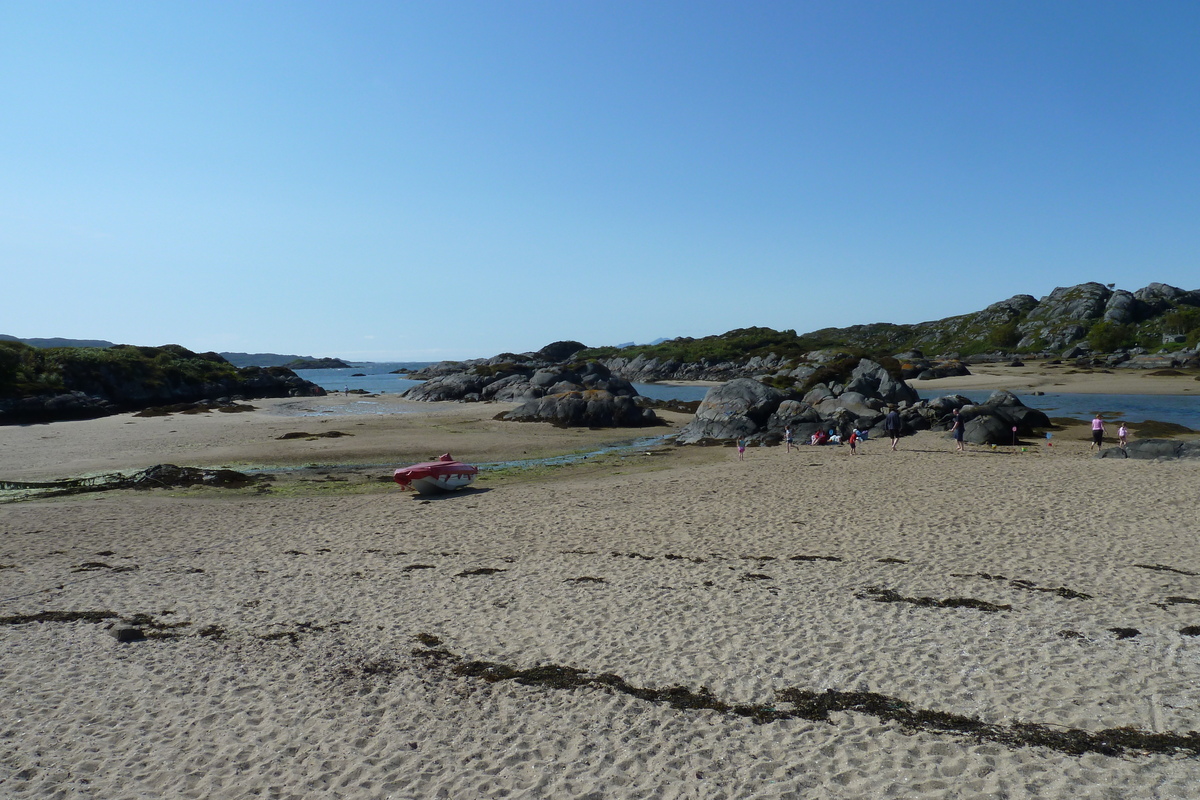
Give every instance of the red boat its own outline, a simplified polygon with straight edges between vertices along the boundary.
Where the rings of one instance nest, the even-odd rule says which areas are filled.
[[[478,471],[477,467],[454,460],[450,454],[443,454],[437,461],[425,462],[394,470],[394,481],[405,489],[414,489],[421,494],[431,494],[452,491],[468,486],[474,481]]]

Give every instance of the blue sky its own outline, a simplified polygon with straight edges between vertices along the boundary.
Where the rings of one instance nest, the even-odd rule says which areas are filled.
[[[62,336],[206,350],[297,353],[365,360],[435,360],[531,350],[561,338],[597,345],[709,334],[754,325],[802,331],[877,321],[914,322],[973,311],[999,300],[1093,280],[1133,290],[1153,281],[1200,289],[1200,4],[1192,2],[423,2],[10,2],[0,5],[0,249],[4,288],[0,332],[22,337]]]

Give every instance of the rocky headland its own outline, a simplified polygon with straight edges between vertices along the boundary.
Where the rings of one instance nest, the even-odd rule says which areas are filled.
[[[578,342],[557,342],[533,353],[506,353],[486,359],[443,362],[409,374],[427,382],[405,393],[412,400],[521,401],[522,407],[502,418],[549,421],[569,425],[636,425],[654,422],[646,402],[640,417],[626,398],[637,398],[631,382],[703,381],[724,383],[705,398],[694,420],[680,435],[680,443],[745,437],[777,442],[788,425],[801,437],[809,428],[878,430],[888,407],[899,410],[907,431],[939,428],[957,407],[967,421],[967,441],[983,444],[1009,443],[1050,424],[1043,413],[1024,407],[1011,392],[997,392],[979,404],[957,394],[925,402],[904,382],[970,375],[970,365],[1000,363],[1021,366],[1024,358],[1071,364],[1079,368],[1168,369],[1200,366],[1200,290],[1187,291],[1158,282],[1133,292],[1095,283],[1057,288],[1041,300],[1021,294],[970,314],[911,325],[882,323],[804,333],[750,327],[700,339],[680,338],[640,347],[588,348]]]
[[[157,347],[114,346],[107,348],[37,348],[12,340],[0,341],[0,424],[24,423],[93,418],[124,412],[185,403],[209,402],[232,404],[237,400],[325,395],[324,390],[286,368],[235,367],[216,353],[196,353],[174,344]]]

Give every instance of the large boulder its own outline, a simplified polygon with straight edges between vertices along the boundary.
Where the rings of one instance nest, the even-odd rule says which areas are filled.
[[[522,401],[543,396],[545,392],[540,388],[532,385],[527,375],[521,374],[512,374],[494,381],[486,385],[480,393],[482,400],[487,401]]]
[[[1147,286],[1134,292],[1134,297],[1144,304],[1150,314],[1157,314],[1165,312],[1177,303],[1184,300],[1187,293],[1176,287],[1161,283],[1152,283]]]
[[[681,431],[676,440],[678,444],[691,444],[707,439],[727,440],[752,435],[765,428],[771,415],[776,411],[786,396],[783,392],[751,379],[740,378],[710,389],[698,408],[695,417]]]
[[[602,390],[588,390],[581,392],[568,392],[550,395],[528,401],[515,409],[498,415],[498,419],[523,422],[549,422],[560,427],[637,427],[656,424],[658,420],[652,409],[641,409],[633,399],[625,396],[617,396]]]
[[[455,373],[432,378],[405,391],[402,395],[405,399],[420,401],[458,401],[468,395],[481,393],[491,379],[472,373]]]
[[[1051,427],[1051,423],[1047,415],[1042,411],[1025,406],[1014,393],[1006,390],[998,390],[993,392],[981,406],[988,409],[1011,427],[1017,425],[1020,435],[1029,435],[1037,428]]]
[[[1104,449],[1097,455],[1101,458],[1166,459],[1200,459],[1200,441],[1181,441],[1165,439],[1130,440],[1125,449],[1117,447]]]
[[[1146,305],[1131,292],[1124,290],[1115,290],[1107,302],[1103,317],[1104,321],[1120,325],[1124,325],[1138,322],[1145,316],[1147,309]]]
[[[1009,425],[1004,420],[993,414],[984,413],[974,416],[966,421],[964,428],[964,441],[975,444],[1014,444],[1014,436]]]
[[[850,379],[845,388],[846,392],[856,392],[862,395],[877,398],[886,403],[915,402],[919,399],[917,392],[901,380],[894,379],[883,366],[869,359],[861,359],[853,371]]]

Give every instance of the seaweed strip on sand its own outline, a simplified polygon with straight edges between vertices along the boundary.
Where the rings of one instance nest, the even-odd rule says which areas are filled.
[[[930,597],[906,597],[893,590],[876,587],[868,587],[864,592],[854,595],[859,599],[867,599],[877,602],[906,603],[924,607],[943,608],[968,608],[987,612],[1012,611],[1012,606],[1008,604],[996,604],[973,598],[949,598],[942,600]]]
[[[1197,576],[1199,573],[1167,566],[1161,565],[1133,564],[1134,567],[1157,571],[1169,572],[1187,576]]]
[[[1129,726],[1092,731],[1033,723],[992,724],[978,718],[914,706],[901,699],[873,692],[813,691],[791,688],[778,691],[775,703],[737,704],[721,700],[705,687],[695,690],[679,685],[663,688],[639,687],[612,673],[595,674],[579,668],[550,664],[523,669],[496,662],[465,659],[441,647],[441,640],[426,633],[416,637],[425,648],[411,651],[432,666],[448,667],[453,675],[495,683],[509,681],[536,688],[563,690],[593,688],[622,693],[647,702],[662,703],[680,711],[709,711],[748,719],[758,725],[793,719],[832,723],[832,713],[856,712],[898,725],[903,732],[956,735],[1011,748],[1041,747],[1077,757],[1090,753],[1113,757],[1156,754],[1200,756],[1200,733],[1147,732]]]

